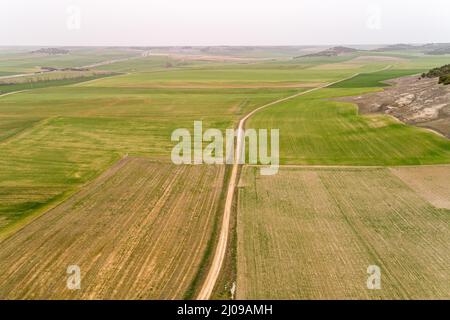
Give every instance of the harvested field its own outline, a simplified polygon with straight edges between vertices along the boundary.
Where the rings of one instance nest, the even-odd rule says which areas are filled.
[[[391,171],[425,199],[436,207],[450,209],[450,166],[446,165],[447,166],[434,166],[412,167],[399,167],[391,168]]]
[[[450,210],[436,208],[426,201],[386,168],[338,168],[314,167],[282,168],[278,174],[273,176],[260,176],[257,167],[245,167],[240,183],[238,213],[237,299],[394,299],[450,299]],[[368,265],[378,265],[381,269],[381,290],[367,290]]]
[[[69,200],[35,220],[0,244],[0,299],[164,299],[183,298],[191,288],[193,281],[200,269],[218,212],[218,208],[224,177],[224,166],[179,166],[151,161],[143,158],[125,158]],[[78,265],[81,270],[81,290],[66,289],[66,270],[69,265]]]

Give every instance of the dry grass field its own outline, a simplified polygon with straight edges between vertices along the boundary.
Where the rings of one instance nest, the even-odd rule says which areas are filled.
[[[203,120],[203,129],[216,128],[223,130],[232,127],[242,115],[263,104],[291,94],[292,89],[192,89],[188,90],[172,89],[131,89],[65,86],[33,90],[0,98],[0,239],[5,231],[13,231],[28,218],[47,210],[63,200],[87,182],[91,181],[118,159],[126,154],[170,161],[171,150],[175,144],[170,138],[174,129],[185,128],[192,130],[194,121]],[[102,79],[89,83],[101,85]]]
[[[425,199],[438,208],[445,208],[450,210],[450,166],[446,165],[441,166],[406,167],[399,167],[391,168],[391,171],[417,192]]]
[[[28,224],[21,230],[0,243],[0,299],[171,299],[184,297],[200,269],[207,246],[212,237],[212,229],[219,212],[218,208],[224,177],[224,166],[179,166],[137,158],[127,158],[123,159],[67,201]],[[70,290],[66,288],[66,270],[69,265],[78,265],[81,270],[81,290]]]
[[[276,176],[260,176],[257,167],[245,167],[240,181],[237,232],[238,237],[237,272],[237,299],[353,299],[408,298],[415,299],[450,299],[450,210],[436,208],[417,192],[412,189],[387,168],[327,167],[283,167]],[[381,290],[367,290],[367,268],[370,264],[381,267]],[[418,180],[423,174],[422,169],[410,168],[406,173],[401,169],[395,169]],[[427,185],[436,185],[429,182],[423,182]]]

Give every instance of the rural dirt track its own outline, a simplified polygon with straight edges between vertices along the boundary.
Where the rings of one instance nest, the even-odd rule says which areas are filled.
[[[224,210],[222,225],[217,246],[211,266],[205,281],[197,297],[198,300],[205,300],[209,299],[211,295],[219,275],[227,249],[228,237],[230,225],[230,217],[237,180],[239,168],[243,136],[243,130],[246,122],[252,115],[261,110],[270,106],[307,94],[353,78],[359,75],[361,73],[357,73],[345,78],[334,82],[325,84],[312,89],[270,102],[252,111],[239,121],[236,148],[235,152],[236,156],[233,166],[228,186]],[[384,68],[370,73],[382,71],[389,69],[392,65],[389,65]]]

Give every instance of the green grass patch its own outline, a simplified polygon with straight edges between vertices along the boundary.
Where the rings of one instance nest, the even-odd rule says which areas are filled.
[[[263,65],[247,67],[243,65],[237,65],[219,68],[200,68],[172,69],[163,70],[152,72],[131,74],[102,80],[93,84],[86,84],[86,86],[105,87],[127,87],[143,88],[155,86],[163,84],[169,85],[173,84],[180,85],[198,85],[207,86],[212,84],[219,85],[243,85],[267,83],[279,84],[282,83],[315,83],[330,82],[347,77],[356,72],[355,70],[342,69],[334,70],[330,69],[324,70],[316,70],[307,68],[303,65],[298,65],[294,66],[286,64],[281,68],[273,68],[273,66],[263,66]]]
[[[418,128],[403,124],[387,116],[381,115],[362,116],[358,114],[356,105],[333,101],[326,99],[339,96],[356,95],[371,89],[347,89],[325,89],[272,106],[255,114],[247,123],[247,128],[280,128],[280,161],[284,164],[343,165],[401,165],[450,163],[450,141],[437,135]]]

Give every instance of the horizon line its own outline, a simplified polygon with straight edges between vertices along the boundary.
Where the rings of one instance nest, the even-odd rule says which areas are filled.
[[[0,44],[0,47],[40,47],[44,46],[51,47],[125,47],[123,48],[132,47],[300,47],[323,46],[366,46],[389,45],[413,45],[436,44],[450,44],[450,40],[449,42],[397,42],[375,43],[338,43],[316,44],[191,44],[193,45],[185,44],[167,44],[161,45],[139,44],[127,44],[129,45],[121,44],[117,45],[113,44],[106,45],[106,44],[93,45],[89,44],[82,44],[78,45],[72,44],[6,44]]]

